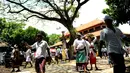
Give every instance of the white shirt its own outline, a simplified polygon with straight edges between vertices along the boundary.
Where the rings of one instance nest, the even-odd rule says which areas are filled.
[[[36,48],[36,54],[35,58],[39,58],[43,57],[46,58],[47,52],[46,51],[48,47],[49,49],[48,43],[46,41],[42,40],[41,42],[37,42],[32,45],[32,48]]]
[[[87,41],[89,48],[89,52],[89,53],[93,53],[93,57],[96,57],[96,53],[92,50],[95,49],[94,43],[96,42],[97,38],[98,37],[94,37],[94,39],[95,40],[91,41],[91,43]],[[90,48],[92,45],[93,47],[94,48]]]
[[[11,55],[11,58],[15,57],[14,56],[15,49],[13,48]]]
[[[26,52],[26,57],[29,56],[30,58],[31,54],[31,49],[28,49]]]
[[[109,28],[105,28],[101,31],[100,36],[100,40],[104,40],[106,43],[108,51],[108,53],[112,53],[123,54],[122,44],[121,39],[124,35],[123,34],[120,30],[121,29],[115,28],[116,32],[115,33]]]
[[[86,50],[86,54],[87,60],[85,61],[88,61],[89,48],[89,46],[88,41],[87,41],[83,39],[80,40],[76,39],[75,38],[73,45],[75,49],[81,49],[85,48]]]
[[[83,49],[86,45],[85,46],[85,42],[82,38],[81,40],[75,39],[73,45],[75,48],[76,49]]]
[[[103,52],[107,52],[107,48],[102,48],[101,51]]]
[[[55,56],[58,56],[60,53],[56,48]]]

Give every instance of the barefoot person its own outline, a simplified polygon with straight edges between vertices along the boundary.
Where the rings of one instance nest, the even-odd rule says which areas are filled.
[[[101,49],[104,42],[106,42],[106,46],[108,50],[109,51],[107,51],[110,58],[113,64],[114,68],[113,69],[114,71],[112,72],[117,73],[125,73],[125,68],[126,70],[125,66],[123,54],[124,52],[122,48],[122,44],[121,39],[125,41],[130,42],[130,39],[128,38],[124,35],[123,34],[120,29],[119,29],[115,27],[114,27],[112,22],[113,22],[112,18],[109,16],[105,16],[104,19],[104,21],[107,27],[102,30],[100,34],[100,46],[99,53],[100,57],[102,57],[101,53]]]
[[[28,48],[33,48],[31,49],[36,48],[36,52],[35,56],[36,60],[35,63],[35,67],[36,73],[45,73],[45,69],[46,57],[46,53],[48,52],[49,57],[50,57],[50,53],[48,43],[47,42],[43,40],[43,36],[42,33],[38,33],[36,37],[37,42],[36,42],[31,46],[30,47],[27,43],[26,46]],[[47,52],[45,51],[47,50]]]

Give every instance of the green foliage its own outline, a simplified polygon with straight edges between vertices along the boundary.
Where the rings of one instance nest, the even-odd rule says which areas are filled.
[[[74,40],[76,37],[76,33],[75,29],[72,24],[73,24],[74,20],[79,16],[79,11],[82,6],[90,0],[5,0],[9,3],[3,4],[1,4],[5,7],[3,8],[6,8],[7,12],[12,14],[13,13],[18,14],[16,15],[21,15],[22,17],[17,20],[24,18],[26,18],[23,20],[27,20],[32,17],[36,17],[40,19],[54,21],[61,23],[63,26],[67,28],[70,34],[70,41],[68,42],[68,46],[71,47],[71,44],[72,46]],[[14,17],[12,18],[15,18],[15,16],[13,15]],[[12,19],[11,17],[8,18]],[[17,16],[16,17],[17,19]]]
[[[36,34],[40,31],[30,26],[25,30],[24,30],[23,34],[25,35],[21,36],[25,39],[22,39],[30,44],[34,43]]]
[[[2,31],[5,27],[6,20],[4,18],[0,18],[0,33],[1,35]]]
[[[103,10],[104,15],[105,14],[107,14],[110,15],[116,22],[117,27],[119,24],[119,23],[124,24],[122,23],[127,23],[130,19],[130,0],[105,0],[107,5],[110,7]]]
[[[30,26],[30,27],[27,28],[24,32],[24,37],[23,35],[25,42],[26,40],[29,44],[33,44],[35,42],[35,38],[36,34],[40,32],[39,30]],[[50,38],[48,38],[46,33],[44,31],[43,34],[43,39],[47,41],[48,43],[48,39]]]
[[[29,44],[33,44],[35,41],[35,37],[38,32],[41,32],[39,30],[30,26],[26,29],[24,31],[23,29],[25,25],[26,24],[21,23],[11,22],[6,22],[6,20],[4,19],[0,19],[0,26],[2,26],[1,29],[1,35],[0,36],[1,40],[5,41],[11,44],[19,44],[22,42],[20,41],[25,41],[29,43]],[[44,35],[43,33],[44,38],[43,39],[47,41],[48,41],[48,38],[46,33],[44,32],[43,31]]]
[[[52,34],[50,35],[49,36],[49,45],[54,45],[56,43],[60,41],[60,36],[62,35]]]
[[[22,23],[8,22],[4,22],[3,25],[4,23],[4,28],[2,28],[1,32],[2,30],[1,34],[1,38],[4,42],[5,41],[10,43],[15,41],[14,40],[15,35],[13,35],[24,27],[22,26],[24,26],[26,25]]]

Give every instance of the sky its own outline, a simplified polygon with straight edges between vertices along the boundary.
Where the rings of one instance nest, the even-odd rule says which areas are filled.
[[[82,7],[79,12],[80,12],[78,19],[77,17],[73,24],[75,28],[76,27],[77,27],[81,25],[81,24],[85,24],[94,20],[95,19],[101,19],[105,16],[102,12],[103,9],[108,7],[105,2],[105,0],[89,0],[89,2],[88,2],[84,5]],[[35,20],[37,19],[35,18],[33,18],[29,20],[29,21],[25,23],[29,25],[26,26],[30,26],[30,25],[35,27],[39,29],[39,30],[43,30],[44,31],[48,34],[54,34],[52,33],[61,34],[62,31],[66,31],[67,33],[67,30],[64,26],[57,22],[43,21],[45,22],[41,21],[37,22],[36,21],[32,21],[32,19]],[[118,27],[122,30],[122,31],[126,33],[130,33],[130,28],[129,30],[130,26],[127,24],[123,25]]]

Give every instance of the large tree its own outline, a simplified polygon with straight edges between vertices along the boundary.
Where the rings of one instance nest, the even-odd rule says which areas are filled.
[[[76,33],[75,29],[72,24],[73,24],[73,22],[78,15],[78,12],[81,7],[82,6],[90,0],[6,0],[6,1],[10,2],[5,4],[8,5],[9,9],[8,13],[9,12],[10,13],[14,13],[27,14],[23,16],[28,19],[32,17],[36,17],[40,19],[54,21],[56,21],[62,24],[67,28],[70,33],[70,39],[69,44],[71,45],[76,37],[76,35],[75,37]]]
[[[110,7],[103,10],[104,15],[105,14],[107,14],[111,16],[115,21],[117,26],[118,26],[120,22],[120,24],[129,23],[130,25],[130,0],[105,0],[107,5]]]

